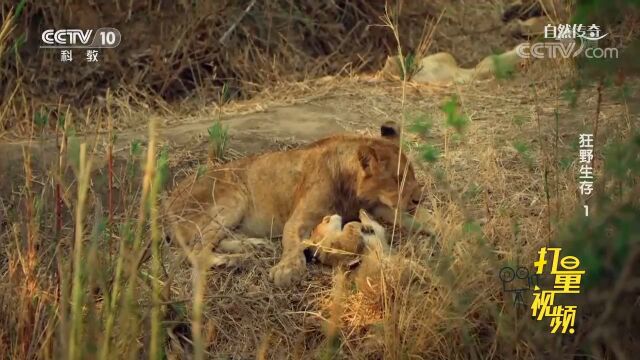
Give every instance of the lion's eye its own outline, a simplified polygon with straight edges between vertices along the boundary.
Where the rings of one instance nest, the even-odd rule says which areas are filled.
[[[330,221],[330,217],[329,216],[325,216],[323,219],[323,223],[328,223]]]

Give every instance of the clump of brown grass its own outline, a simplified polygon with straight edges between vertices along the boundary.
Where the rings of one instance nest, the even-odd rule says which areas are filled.
[[[62,6],[29,2],[20,17],[3,22],[2,46],[13,43],[22,35],[30,42],[37,43],[44,24],[71,24],[84,29],[96,29],[107,23],[127,34],[118,48],[101,51],[99,62],[86,67],[81,71],[69,71],[69,67],[59,61],[59,53],[55,51],[36,51],[38,47],[26,46],[18,47],[15,56],[5,56],[0,71],[6,85],[2,98],[11,116],[3,120],[3,127],[16,130],[24,115],[29,118],[30,113],[43,106],[55,109],[59,103],[74,106],[103,106],[107,89],[114,91],[126,90],[129,95],[149,104],[195,96],[205,103],[213,100],[226,83],[231,98],[246,98],[271,85],[349,71],[358,72],[377,68],[385,58],[384,50],[395,44],[388,33],[369,26],[384,12],[384,3],[372,3],[362,0],[348,0],[328,3],[277,1],[268,3],[252,1],[224,1],[212,3],[203,1],[156,4],[152,2],[103,4],[66,3]],[[404,11],[400,16],[412,23],[434,15],[429,7],[416,7]],[[84,53],[74,51],[74,62],[83,61]],[[19,89],[16,96],[12,96],[13,89]],[[7,12],[7,4],[0,9]],[[23,78],[32,80],[22,83]]]

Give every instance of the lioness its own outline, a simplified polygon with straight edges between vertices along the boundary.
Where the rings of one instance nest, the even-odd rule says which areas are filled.
[[[249,236],[261,237],[282,235],[283,253],[279,262],[270,270],[270,279],[278,286],[287,286],[299,281],[307,270],[301,242],[326,214],[339,213],[347,220],[356,219],[362,207],[381,219],[393,224],[396,208],[399,215],[398,223],[404,227],[415,225],[407,212],[413,210],[420,201],[421,190],[409,161],[399,148],[399,134],[395,123],[389,122],[382,125],[380,138],[355,135],[337,135],[320,140],[299,149],[268,153],[236,160],[209,170],[198,178],[186,178],[172,191],[165,204],[165,218],[168,223],[168,236],[184,244],[200,239],[203,249],[213,249],[229,230],[235,229]]]

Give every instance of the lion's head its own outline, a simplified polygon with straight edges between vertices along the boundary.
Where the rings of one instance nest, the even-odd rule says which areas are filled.
[[[358,150],[358,159],[361,169],[358,174],[356,194],[359,199],[370,203],[380,203],[391,208],[409,212],[415,209],[420,201],[421,189],[416,179],[413,167],[408,159],[401,151],[399,145],[399,134],[396,124],[392,122],[387,122],[381,126],[381,135],[384,141],[373,141],[368,144],[360,146]]]
[[[342,229],[342,217],[337,214],[332,215],[324,216],[322,222],[317,225],[314,229],[311,234],[311,239],[315,239],[318,240],[328,236],[333,233],[340,233]]]

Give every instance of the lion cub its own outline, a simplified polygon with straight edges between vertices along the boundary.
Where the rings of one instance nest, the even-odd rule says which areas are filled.
[[[361,237],[362,224],[358,222],[350,222],[342,228],[342,217],[337,214],[323,217],[323,221],[314,228],[308,241],[312,244],[306,251],[310,253],[311,257],[318,260],[321,264],[332,266],[337,266],[350,264],[359,261],[359,256],[363,250],[364,243]]]
[[[359,215],[360,222],[350,222],[341,228],[342,218],[336,214],[324,217],[323,221],[314,229],[309,239],[312,245],[308,248],[320,263],[332,266],[349,266],[358,265],[352,273],[352,277],[358,289],[374,301],[381,300],[383,294],[389,290],[384,291],[385,284],[392,284],[399,289],[411,281],[411,262],[401,256],[392,252],[387,240],[384,227],[376,221],[364,210],[360,210]]]
[[[386,254],[389,250],[389,246],[387,242],[384,227],[370,217],[366,210],[360,209],[359,216],[360,221],[353,221],[348,223],[342,227],[342,217],[337,214],[325,216],[320,224],[314,228],[308,241],[312,244],[307,248],[313,257],[323,264],[332,266],[345,265],[352,265],[359,260],[362,255],[373,253],[380,255]]]

